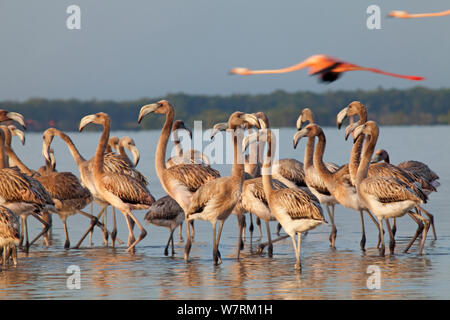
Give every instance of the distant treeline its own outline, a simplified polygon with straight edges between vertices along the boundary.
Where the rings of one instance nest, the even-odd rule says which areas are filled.
[[[102,111],[108,113],[111,118],[113,130],[159,129],[163,123],[164,117],[160,115],[148,116],[142,125],[137,125],[137,118],[139,110],[142,105],[164,99],[170,101],[175,108],[175,118],[184,120],[187,125],[192,126],[194,120],[203,120],[203,128],[210,128],[214,123],[226,121],[229,115],[236,110],[247,112],[263,111],[268,114],[272,127],[293,127],[302,108],[307,107],[311,108],[315,114],[317,122],[323,126],[334,126],[337,113],[351,102],[355,100],[361,101],[368,109],[369,118],[383,125],[419,125],[450,124],[450,89],[430,89],[422,87],[416,87],[408,90],[388,89],[380,89],[369,91],[358,90],[352,91],[332,91],[321,93],[302,91],[291,93],[279,90],[269,94],[238,94],[227,96],[190,95],[181,93],[177,94],[169,94],[163,97],[145,98],[132,101],[124,101],[92,100],[84,101],[75,99],[63,100],[51,100],[38,98],[30,99],[24,102],[10,101],[0,102],[0,109],[18,112],[24,115],[27,121],[29,130],[36,131],[42,131],[51,126],[67,131],[76,131],[81,118],[86,115]]]

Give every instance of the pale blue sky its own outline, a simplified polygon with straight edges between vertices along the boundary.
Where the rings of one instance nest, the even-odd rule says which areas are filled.
[[[196,94],[266,93],[278,89],[290,91],[309,90],[320,92],[328,90],[386,87],[406,88],[419,84],[432,88],[449,87],[450,61],[450,17],[407,20],[385,18],[388,12],[397,9],[413,12],[434,12],[450,9],[449,1],[399,0],[395,1],[351,0],[340,1],[208,0],[70,0],[42,0],[38,1],[2,0],[0,4],[0,71],[0,100],[39,97],[51,98],[110,99],[120,100],[159,96],[167,93],[182,92]],[[245,77],[227,75],[231,67],[274,68],[289,66],[317,53],[328,54],[353,63],[399,73],[423,76],[428,79],[423,82],[414,82],[363,72],[348,72],[339,80],[329,85],[319,84],[316,78],[309,77],[305,70],[288,74]],[[81,7],[81,30],[67,30],[66,25],[66,9],[71,3]],[[367,7],[372,4],[379,5],[382,13],[381,30],[368,30],[366,26]]]

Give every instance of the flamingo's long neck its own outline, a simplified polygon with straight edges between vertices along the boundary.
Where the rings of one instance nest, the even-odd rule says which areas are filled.
[[[356,175],[360,162],[362,148],[364,140],[364,135],[360,135],[357,139],[352,148],[350,156],[349,165],[349,170],[352,183],[355,185],[355,181]],[[367,120],[367,112],[365,108],[361,108],[359,111],[359,116],[360,118],[359,123],[362,124],[366,122]],[[350,124],[352,124],[354,120],[352,116],[350,119]]]
[[[357,190],[358,190],[361,183],[368,176],[368,172],[372,155],[375,149],[378,137],[378,132],[375,131],[373,132],[367,136],[366,141],[363,147],[362,158],[357,172],[356,179],[355,181]]]
[[[232,135],[233,139],[233,164],[231,174],[231,176],[238,179],[242,181],[242,179],[244,172],[244,164],[242,158],[242,151],[238,146],[238,140],[242,142],[242,139],[238,139],[240,134],[243,130],[235,130]]]
[[[174,117],[174,112],[170,108],[166,115],[166,120],[161,132],[161,135],[157,146],[155,160],[155,166],[156,172],[160,181],[163,181],[163,173],[166,169],[165,160],[167,145],[169,138]]]
[[[315,149],[313,159],[314,166],[320,176],[324,181],[328,190],[330,190],[330,192],[334,192],[335,188],[335,183],[333,175],[328,169],[325,165],[323,161],[323,155],[325,150],[326,144],[326,139],[324,133],[320,132],[318,136],[318,143]]]
[[[86,161],[79,152],[70,137],[61,131],[57,130],[55,130],[55,134],[61,138],[66,144],[70,152],[78,167],[80,168],[81,165]]]
[[[47,172],[54,172],[55,170],[55,168],[54,168],[49,160],[45,159],[45,167]]]
[[[128,163],[133,163],[129,157],[128,156],[123,145],[121,143],[118,148],[119,152],[120,155],[126,159]]]
[[[249,163],[255,166],[252,166],[253,169],[256,165],[259,159],[258,144],[256,143],[252,143],[254,144],[250,144],[249,149],[249,155],[248,160],[249,158]],[[248,135],[252,134],[254,130],[251,128],[248,129]]]
[[[349,169],[351,180],[351,181],[354,185],[356,184],[355,180],[359,165],[360,165],[361,153],[363,148],[364,136],[365,135],[360,135],[357,139],[352,148],[351,151],[349,163]]]
[[[182,157],[183,156],[183,152],[180,141],[177,131],[178,130],[176,130],[172,132],[172,136],[174,141],[174,145],[176,153],[176,154],[178,157]]]
[[[313,158],[315,143],[315,138],[313,137],[308,137],[308,138],[305,150],[304,161],[304,168],[305,170],[311,167],[313,167]]]
[[[5,140],[3,131],[1,131],[0,134],[0,169],[3,169],[8,167],[8,165],[6,162],[5,149],[5,145],[4,147]]]
[[[22,172],[28,175],[33,175],[35,172],[29,169],[18,157],[12,149],[12,148],[6,145],[4,148],[4,151],[8,158],[12,161],[13,165],[18,167],[20,170]]]
[[[11,146],[12,138],[10,130],[5,127],[5,130],[3,130],[5,134],[5,146],[11,147],[9,146]]]
[[[245,167],[245,171],[253,177],[257,177],[260,176],[260,163],[259,163],[261,156],[260,158],[259,152],[260,146],[259,148],[258,143],[251,143],[249,147],[249,152],[246,159]],[[249,127],[248,132],[250,135],[254,130],[250,128]]]
[[[266,196],[267,201],[269,202],[269,200],[270,196],[273,191],[272,180],[272,175],[271,171],[272,165],[273,155],[275,152],[275,141],[272,141],[272,134],[269,134],[267,142],[268,143],[268,147],[267,154],[264,160],[262,172],[262,180],[264,192]]]
[[[258,161],[259,163],[263,163],[264,161],[264,153],[265,147],[267,143],[267,141],[265,140],[263,140],[259,142],[259,146],[257,151],[258,155]]]
[[[307,60],[306,60],[295,65],[283,68],[277,69],[254,70],[250,70],[245,73],[249,75],[262,74],[275,74],[286,73],[298,70],[307,67],[311,67],[311,63],[308,58]]]
[[[104,172],[103,168],[104,160],[104,153],[106,149],[108,142],[110,130],[110,122],[109,118],[105,118],[105,121],[103,125],[103,131],[99,141],[93,161],[93,171],[94,179],[97,180],[97,176],[98,177]]]
[[[10,147],[11,145],[11,134],[9,130],[8,130],[6,126],[2,126],[2,130],[4,133],[4,143],[5,147]],[[6,167],[9,167],[9,158],[7,153],[5,151],[4,158],[4,159]]]

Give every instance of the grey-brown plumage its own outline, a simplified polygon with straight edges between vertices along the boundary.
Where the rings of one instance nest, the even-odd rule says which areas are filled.
[[[305,179],[306,185],[307,183],[308,188],[312,188],[322,195],[327,196],[331,196],[331,194],[327,188],[325,183],[320,177],[314,169],[311,175],[306,172]],[[336,165],[328,162],[324,164],[330,172],[333,173],[339,170],[339,167]]]
[[[51,198],[47,197],[46,193],[42,191],[42,186],[34,181],[29,177],[22,173],[20,171],[17,167],[12,168],[5,168],[0,170],[0,195],[2,204],[8,207],[8,204],[25,203],[32,205],[39,210],[43,209],[45,204],[52,201]]]
[[[410,177],[414,180],[420,183],[422,188],[428,194],[436,190],[436,188],[440,186],[440,183],[438,182],[439,176],[424,163],[419,161],[409,160],[399,163],[396,167],[401,169],[410,174]],[[383,149],[378,149],[372,159],[372,162],[376,163],[384,160],[385,163],[390,164],[390,160],[389,155],[387,151]]]
[[[372,163],[369,168],[369,176],[387,176],[395,178],[402,181],[407,184],[420,196],[421,200],[425,203],[427,202],[427,196],[433,192],[437,191],[437,187],[441,184],[437,181],[439,177],[424,163],[412,160],[403,162],[396,166],[390,164],[389,154],[383,149],[377,150],[372,158]],[[432,228],[435,241],[437,238],[434,222],[434,216],[420,205],[415,208],[417,213],[422,212],[430,219],[424,223],[429,223]],[[393,231],[394,237],[397,228],[396,225],[396,221],[394,218]],[[411,241],[405,250],[406,253],[412,243]],[[414,221],[418,222],[417,217],[412,217]],[[421,225],[419,223],[419,229],[421,229]],[[383,160],[386,162],[378,162]]]
[[[259,178],[255,178],[244,180],[242,188],[242,195],[240,201],[236,205],[237,210],[241,208],[246,212],[252,212],[252,202],[250,196],[258,200],[268,208],[268,204],[266,196],[263,189],[262,178],[258,177]],[[276,190],[287,188],[287,186],[281,182],[275,179],[272,180],[273,188]]]
[[[102,177],[101,182],[104,188],[108,191],[119,197],[123,202],[137,206],[143,206],[143,208],[152,204],[155,200],[151,194],[148,191],[144,184],[143,184],[138,180],[133,178],[133,177],[122,174],[114,173],[109,172]]]
[[[323,212],[319,202],[317,198],[313,195],[303,191],[303,190],[289,188],[289,189],[274,190],[273,197],[277,200],[274,200],[274,205],[277,206],[282,205],[286,212],[292,220],[303,219],[311,219],[326,222],[323,216]]]
[[[277,179],[282,182],[291,187],[290,184],[293,183],[297,187],[306,187],[305,178],[305,173],[303,167],[303,163],[295,159],[285,158],[287,159],[281,159],[275,162],[273,166],[273,175],[274,179]]]
[[[170,234],[169,239],[165,248],[164,253],[167,257],[168,253],[168,247],[172,242],[172,256],[175,252],[174,250],[173,237],[173,233],[175,229],[179,226],[181,226],[184,220],[184,214],[183,210],[174,199],[169,196],[164,196],[153,203],[150,207],[144,218],[147,223],[151,223],[155,225],[160,226],[166,227],[170,229]]]
[[[168,179],[174,179],[187,188],[188,191],[192,192],[196,192],[202,185],[219,177],[220,177],[220,173],[216,170],[210,167],[199,164],[195,164],[185,165],[181,164],[168,168],[166,172]]]
[[[144,218],[146,222],[152,223],[153,220],[172,220],[177,218],[183,211],[176,201],[169,196],[164,196],[156,201],[151,205]]]
[[[65,241],[64,248],[68,249],[70,246],[67,223],[66,221],[69,216],[79,213],[91,219],[91,227],[93,228],[99,222],[95,217],[82,211],[93,199],[91,194],[87,188],[83,187],[76,176],[69,172],[49,172],[37,178],[50,194],[55,204],[56,211],[53,213],[57,213],[63,223],[65,235]],[[76,247],[80,246],[79,242]]]
[[[133,167],[131,165],[127,160],[127,159],[120,155],[113,152],[105,153],[104,158],[104,171],[110,173],[116,173],[120,174],[127,175],[139,181],[144,185],[148,185],[148,179],[141,173]]]
[[[2,159],[2,169],[0,169],[0,203],[21,217],[24,225],[25,247],[25,251],[28,251],[29,246],[35,242],[40,236],[47,232],[50,226],[47,222],[42,219],[42,213],[54,208],[54,203],[51,197],[39,181],[31,176],[31,171],[17,158],[15,154],[9,146],[11,133],[9,128],[5,126],[1,126],[0,135],[2,145],[0,155],[3,160],[6,157],[16,162],[19,167],[9,168],[3,168],[6,164]],[[43,231],[30,242],[28,240],[28,230],[26,221],[29,214],[31,215],[44,225]],[[21,170],[27,172],[22,174]]]
[[[17,217],[12,211],[5,207],[0,205],[0,254],[2,254],[2,258],[1,260],[4,267],[7,263],[10,257],[12,258],[15,265],[17,264],[17,250],[16,246],[20,243],[20,228],[19,221]]]
[[[75,211],[83,209],[88,204],[92,201],[92,197],[88,189],[83,187],[80,183],[77,177],[70,172],[51,172],[44,175],[36,177],[41,183],[52,198],[55,202],[55,208],[59,211]]]
[[[418,176],[412,173],[390,164],[386,163],[376,163],[370,165],[368,173],[368,177],[391,177],[397,180],[402,182],[407,185],[416,193],[420,196],[422,201],[426,203],[428,199],[426,195],[423,191],[423,189],[429,190],[431,189],[435,190],[436,189],[425,180]]]
[[[408,160],[410,161],[405,161],[398,164],[397,166],[402,169],[410,171],[428,181],[431,182],[439,179],[439,177],[434,171],[429,168],[429,166],[422,162],[413,160]]]
[[[370,195],[374,198],[381,203],[392,203],[410,200],[418,203],[422,202],[422,195],[418,194],[413,190],[411,189],[409,185],[401,181],[394,178],[386,177],[379,176],[379,177],[376,176],[371,179],[371,177],[368,177],[361,186],[361,191],[368,195]]]
[[[224,210],[223,211],[227,212],[232,210],[239,199],[240,193],[240,188],[234,188],[233,183],[235,181],[231,181],[226,177],[221,177],[210,181],[206,184],[200,186],[198,190],[193,194],[187,217],[198,215],[203,213],[205,208],[208,206],[213,206],[218,211]],[[221,216],[217,219],[220,220]]]

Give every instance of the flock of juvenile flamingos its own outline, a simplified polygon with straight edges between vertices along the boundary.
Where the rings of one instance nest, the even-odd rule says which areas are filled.
[[[334,220],[334,208],[337,203],[360,213],[362,237],[360,245],[364,251],[366,239],[363,212],[367,213],[379,229],[377,246],[382,257],[385,253],[383,219],[390,237],[389,250],[393,255],[395,246],[396,219],[408,214],[419,226],[404,251],[408,250],[420,236],[419,254],[421,255],[430,225],[436,240],[433,215],[421,206],[429,200],[427,196],[439,186],[438,177],[426,164],[416,161],[405,161],[396,166],[389,163],[389,157],[385,149],[374,152],[380,130],[375,122],[368,120],[366,109],[360,102],[354,101],[336,115],[339,129],[346,117],[350,119],[344,137],[354,137],[349,163],[341,166],[322,161],[326,145],[325,132],[315,123],[312,111],[307,108],[303,109],[296,123],[298,131],[294,136],[294,149],[302,137],[307,138],[303,164],[295,159],[274,160],[276,140],[269,127],[269,120],[263,112],[252,114],[234,112],[225,123],[215,124],[211,139],[218,130],[230,129],[242,134],[233,134],[234,155],[231,176],[223,177],[210,166],[207,156],[196,150],[182,151],[177,132],[178,128],[188,130],[180,120],[174,121],[174,108],[168,101],[161,101],[141,107],[138,123],[149,113],[164,114],[166,118],[156,150],[155,169],[161,184],[168,195],[156,201],[147,188],[147,179],[135,168],[139,160],[139,153],[131,137],[110,137],[110,120],[107,114],[101,113],[86,116],[80,120],[80,131],[91,122],[104,127],[95,155],[89,160],[84,159],[68,135],[52,127],[44,132],[42,151],[46,165],[35,171],[30,169],[20,160],[11,147],[12,136],[19,136],[24,144],[24,133],[12,125],[0,125],[0,243],[1,263],[5,268],[10,261],[17,265],[17,245],[27,252],[30,246],[42,236],[47,246],[53,214],[57,214],[63,222],[65,235],[65,248],[69,248],[70,244],[66,219],[77,213],[90,218],[91,224],[74,248],[79,247],[87,235],[97,226],[102,230],[106,246],[110,235],[113,247],[117,238],[115,207],[125,216],[129,231],[127,252],[135,252],[135,247],[146,235],[146,231],[133,214],[133,210],[147,209],[146,222],[170,228],[170,236],[163,253],[167,256],[170,243],[174,255],[173,232],[179,226],[186,220],[187,235],[184,256],[188,260],[194,233],[193,219],[210,220],[213,230],[213,264],[222,263],[218,247],[224,222],[232,212],[237,217],[239,230],[237,259],[243,246],[242,235],[245,225],[244,213],[256,214],[259,228],[261,219],[266,222],[268,242],[259,246],[259,252],[267,245],[269,257],[273,252],[273,242],[291,236],[296,256],[295,269],[301,269],[300,258],[301,234],[327,222],[324,217],[322,206],[326,208],[331,223],[330,246],[334,247],[337,231]],[[246,68],[234,68],[229,73],[245,75],[289,72],[305,68],[325,82],[334,82],[345,72],[362,70],[415,81],[424,80],[422,77],[397,74],[349,63],[324,55],[314,55],[294,66],[272,70],[250,70]],[[51,143],[55,134],[65,142],[78,167],[80,179],[70,172],[57,172]],[[402,11],[392,11],[388,16],[406,19],[450,15],[448,10],[439,13],[412,14]],[[28,239],[27,217],[31,215],[43,224],[43,229],[32,241]],[[25,127],[23,116],[17,113],[0,110],[0,122],[15,121]],[[272,241],[268,221],[277,221],[288,235]],[[173,132],[177,156],[165,160],[167,142]],[[98,216],[81,211],[94,200],[103,207]],[[113,209],[113,230],[109,232],[106,225],[106,210],[110,204]],[[136,240],[133,230],[135,223],[141,231]],[[134,162],[126,155],[125,147],[134,155]],[[250,153],[242,157],[250,144]],[[243,140],[243,129],[249,132]],[[388,219],[394,220],[392,228]],[[254,228],[250,222],[250,233]],[[217,221],[219,228],[216,236]]]
[[[269,257],[274,252],[269,225],[269,221],[277,221],[287,234],[277,239],[291,237],[296,256],[295,269],[301,269],[300,256],[301,234],[322,224],[327,224],[322,207],[326,208],[331,226],[330,246],[334,247],[337,233],[334,218],[335,205],[340,204],[360,213],[362,238],[359,246],[364,250],[366,240],[363,214],[366,213],[379,229],[378,245],[380,256],[385,254],[383,219],[390,238],[389,248],[392,255],[395,247],[396,218],[409,215],[419,226],[406,248],[405,253],[420,238],[419,253],[421,255],[430,225],[436,238],[433,216],[421,206],[427,202],[427,195],[437,189],[439,177],[426,164],[416,161],[406,161],[396,166],[389,163],[388,153],[382,149],[375,152],[379,129],[375,122],[369,120],[365,107],[355,100],[337,114],[337,124],[339,129],[347,117],[350,121],[345,130],[345,137],[353,137],[353,145],[348,164],[340,166],[322,161],[326,146],[325,136],[309,108],[303,109],[296,123],[298,130],[293,138],[295,148],[301,138],[307,138],[303,163],[294,159],[274,159],[276,138],[270,129],[268,117],[262,112],[251,114],[235,111],[227,121],[214,126],[211,138],[220,130],[233,130],[233,164],[230,176],[221,178],[219,172],[211,167],[207,156],[196,150],[182,151],[177,130],[188,130],[180,120],[174,121],[174,107],[166,100],[141,107],[138,122],[150,114],[164,114],[165,120],[155,154],[155,169],[161,185],[168,195],[156,201],[147,188],[148,181],[136,168],[140,155],[131,137],[110,137],[110,120],[107,114],[99,113],[82,117],[79,126],[80,131],[90,123],[102,126],[103,130],[94,156],[87,160],[81,155],[68,135],[54,128],[47,129],[43,135],[42,153],[46,164],[36,171],[29,168],[18,158],[11,146],[12,135],[24,139],[23,132],[12,125],[0,125],[0,242],[3,267],[17,262],[17,246],[26,251],[41,235],[48,246],[52,214],[57,214],[63,222],[65,234],[65,249],[70,247],[66,218],[77,213],[90,219],[90,225],[74,248],[78,248],[87,235],[96,227],[102,229],[105,246],[110,236],[114,247],[117,236],[115,208],[124,215],[129,231],[127,252],[134,252],[138,243],[146,236],[147,232],[131,211],[147,209],[144,221],[169,228],[171,233],[164,252],[167,256],[169,245],[174,255],[173,233],[175,229],[185,223],[187,235],[184,256],[188,260],[194,233],[193,219],[210,220],[213,230],[213,263],[221,264],[219,243],[224,222],[232,213],[238,218],[239,232],[236,259],[243,245],[242,235],[245,224],[244,213],[250,213],[266,223],[268,242],[260,245],[259,252],[267,245]],[[55,135],[61,138],[66,144],[79,169],[79,178],[70,172],[57,172],[51,143]],[[43,229],[33,240],[28,240],[27,219],[30,215],[42,223]],[[25,127],[23,116],[17,113],[0,110],[0,122],[15,121]],[[166,149],[172,132],[178,155],[166,160]],[[97,217],[82,210],[94,200],[103,207]],[[109,232],[104,218],[109,204],[113,209],[113,230]],[[140,229],[139,237],[135,238],[133,231],[135,225]],[[125,148],[133,154],[133,161],[126,155]]]

